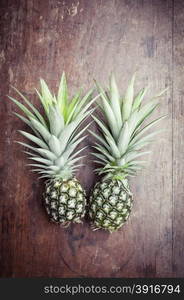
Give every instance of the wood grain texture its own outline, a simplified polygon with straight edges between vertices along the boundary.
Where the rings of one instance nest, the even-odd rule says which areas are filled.
[[[183,56],[184,46],[182,42],[184,31],[183,24],[184,6],[183,1],[161,0],[150,1],[142,0],[95,0],[91,1],[83,0],[64,1],[46,0],[2,0],[0,6],[1,23],[0,64],[1,73],[0,90],[0,126],[1,130],[0,141],[1,154],[0,159],[0,227],[0,276],[5,277],[171,277],[184,277],[184,237],[182,224],[184,213],[183,171],[184,165],[184,146],[183,142],[184,132],[183,87],[184,75],[183,66],[184,60]],[[83,85],[84,91],[93,86],[93,78],[99,79],[103,86],[107,84],[110,71],[114,70],[123,94],[133,71],[138,70],[136,90],[150,83],[149,97],[168,86],[169,88],[159,107],[158,115],[167,114],[167,118],[158,126],[166,129],[150,147],[153,152],[149,158],[147,168],[131,181],[131,187],[134,194],[134,208],[128,223],[116,233],[110,234],[103,231],[91,231],[88,221],[81,225],[74,225],[64,229],[49,222],[42,206],[42,195],[44,184],[26,168],[27,157],[21,152],[22,148],[13,141],[23,139],[16,130],[27,128],[11,113],[18,110],[7,99],[6,94],[15,95],[9,86],[12,84],[27,95],[34,104],[38,104],[33,87],[39,88],[39,78],[43,77],[56,93],[60,76],[64,69],[67,74],[71,94]],[[97,180],[93,172],[94,166],[91,160],[90,152],[93,141],[89,135],[85,142],[88,147],[85,167],[78,171],[77,175],[88,194]]]
[[[183,52],[184,46],[182,42],[184,36],[184,3],[181,1],[174,7],[173,18],[173,100],[174,98],[173,105],[173,267],[174,273],[183,278],[184,270],[183,262],[184,246],[184,232],[182,228],[182,221],[184,217],[184,195],[183,191],[184,187],[184,182],[183,178],[184,172],[184,97],[184,87],[183,83],[184,75],[184,68],[183,70],[184,60]]]

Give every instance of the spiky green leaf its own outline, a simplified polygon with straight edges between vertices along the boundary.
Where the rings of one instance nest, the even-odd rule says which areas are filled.
[[[33,118],[30,118],[31,123],[33,127],[37,130],[46,142],[48,143],[49,140],[51,135],[47,128],[41,123],[37,120]]]
[[[47,108],[52,105],[53,101],[53,97],[46,83],[43,79],[40,79],[41,91],[43,102],[46,104]]]
[[[113,111],[117,121],[117,126],[119,130],[122,126],[122,119],[120,103],[120,97],[118,89],[115,78],[114,74],[112,72],[110,80],[110,101],[111,107]]]
[[[122,110],[123,120],[124,121],[128,120],[129,117],[131,113],[133,100],[134,94],[134,89],[135,73],[131,79],[130,83],[128,85],[127,92],[126,90],[125,96],[123,102]]]
[[[126,151],[129,143],[130,137],[130,133],[128,123],[129,122],[125,122],[123,127],[120,132],[120,134],[118,140],[118,147],[121,154],[122,156]]]
[[[141,89],[139,93],[138,93],[134,99],[134,101],[132,107],[132,112],[138,109],[139,109],[139,108],[144,97],[148,89],[148,87]]]
[[[59,110],[60,108],[61,113],[63,116],[66,121],[66,110],[65,112],[67,105],[68,94],[67,89],[67,84],[66,79],[65,72],[63,72],[60,83],[58,91],[57,99]]]
[[[38,145],[42,148],[44,149],[48,149],[48,147],[46,143],[42,140],[37,137],[36,137],[33,135],[24,131],[20,130],[19,131],[20,133],[33,142]]]
[[[60,156],[62,152],[62,147],[61,143],[57,137],[53,135],[52,134],[49,140],[49,147],[50,149],[57,157],[55,157],[56,160],[59,155]]]
[[[51,134],[55,135],[57,138],[63,129],[64,127],[64,119],[60,112],[59,111],[57,107],[58,106],[50,106],[49,110],[48,119],[49,117],[50,130]]]
[[[29,100],[18,90],[14,87],[12,85],[12,87],[21,97],[25,102],[32,110],[35,115],[41,123],[45,126],[46,126],[46,123],[43,117],[39,112]]]

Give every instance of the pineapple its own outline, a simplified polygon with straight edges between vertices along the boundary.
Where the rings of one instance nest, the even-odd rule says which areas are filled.
[[[95,116],[92,116],[102,132],[102,136],[90,131],[97,141],[94,147],[97,151],[92,154],[98,159],[94,161],[101,166],[95,170],[99,175],[103,175],[101,181],[96,184],[90,198],[89,209],[89,213],[92,224],[94,230],[102,228],[112,232],[120,228],[127,220],[131,211],[133,203],[133,197],[129,187],[128,176],[135,176],[136,172],[144,166],[145,161],[137,160],[140,156],[148,154],[150,152],[141,152],[142,148],[146,145],[150,143],[159,130],[152,133],[147,134],[147,130],[164,118],[164,116],[153,120],[144,125],[144,121],[151,115],[158,105],[158,97],[162,95],[165,91],[163,91],[144,105],[142,105],[142,100],[148,88],[143,88],[134,98],[134,89],[135,73],[129,84],[124,97],[120,97],[114,75],[112,74],[110,80],[110,88],[107,93],[102,87],[97,84],[97,87],[100,93],[101,99],[99,106],[107,122],[105,123]]]
[[[47,85],[43,79],[40,80],[41,92],[36,91],[43,107],[45,113],[44,117],[15,87],[14,89],[24,101],[28,105],[26,106],[14,98],[9,97],[22,111],[27,116],[25,117],[17,113],[14,114],[31,128],[32,134],[25,131],[19,131],[23,136],[34,143],[34,145],[27,144],[22,142],[18,142],[30,151],[24,151],[28,154],[31,161],[30,165],[34,170],[40,174],[40,178],[46,178],[44,197],[44,202],[46,210],[50,220],[62,225],[66,226],[73,222],[79,223],[85,214],[86,198],[85,193],[77,179],[75,178],[74,173],[80,165],[78,162],[83,158],[77,155],[84,149],[84,147],[76,151],[76,147],[82,142],[85,136],[81,136],[88,126],[88,125],[78,132],[77,130],[81,123],[92,113],[93,109],[88,109],[95,99],[91,99],[92,89],[81,99],[79,92],[69,102],[65,73],[63,73],[58,91],[57,98],[50,91]]]

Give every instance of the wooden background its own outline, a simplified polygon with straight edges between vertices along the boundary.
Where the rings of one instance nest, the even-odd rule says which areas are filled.
[[[75,0],[71,1],[41,0],[0,0],[1,23],[0,64],[1,71],[0,76],[0,147],[1,151],[0,162],[0,240],[0,272],[2,277],[164,277],[184,277],[184,190],[183,185],[184,151],[184,99],[184,2],[180,0],[175,1],[169,0]],[[49,222],[41,204],[43,183],[37,180],[37,175],[33,175],[26,166],[27,158],[21,151],[21,147],[13,141],[22,139],[16,130],[26,128],[12,113],[17,108],[7,99],[6,94],[14,95],[10,83],[26,94],[33,103],[38,103],[34,91],[34,87],[39,87],[39,78],[43,77],[55,93],[63,69],[67,73],[71,94],[82,85],[85,91],[93,85],[93,78],[100,80],[104,86],[107,82],[110,71],[114,69],[122,94],[134,70],[138,70],[136,89],[150,83],[150,96],[168,86],[169,90],[161,100],[158,115],[167,114],[167,118],[159,125],[167,130],[156,139],[155,143],[150,147],[153,151],[149,158],[147,169],[131,180],[131,186],[134,193],[135,204],[129,221],[121,230],[112,234],[102,231],[92,232],[87,221],[82,225],[77,225],[64,229]],[[88,155],[85,167],[78,172],[77,176],[88,193],[97,180],[93,173],[94,166]],[[89,145],[88,152],[93,141],[89,136],[85,143]]]

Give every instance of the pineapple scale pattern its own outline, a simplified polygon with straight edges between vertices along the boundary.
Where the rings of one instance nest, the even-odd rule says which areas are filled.
[[[61,179],[47,181],[44,196],[44,202],[46,210],[51,220],[51,221],[62,224],[67,226],[71,222],[80,223],[82,218],[84,217],[86,201],[85,198],[85,193],[77,179],[73,178],[72,179],[65,181]]]
[[[97,183],[90,198],[90,217],[94,225],[94,229],[102,228],[107,229],[111,232],[115,231],[123,225],[127,220],[130,214],[133,203],[132,195],[129,189],[127,179],[122,180],[124,181],[113,179],[115,180],[108,180],[102,181]]]

